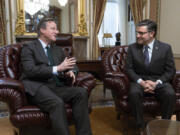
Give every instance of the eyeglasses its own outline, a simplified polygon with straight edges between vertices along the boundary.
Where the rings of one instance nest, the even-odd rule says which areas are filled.
[[[136,31],[136,36],[138,34],[142,36],[149,32],[148,30],[148,32],[144,32]]]

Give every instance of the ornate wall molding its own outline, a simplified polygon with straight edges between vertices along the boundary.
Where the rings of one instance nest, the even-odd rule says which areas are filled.
[[[88,35],[87,30],[87,26],[84,15],[85,14],[81,14],[80,17],[80,24],[78,26],[78,32],[80,36],[87,36]]]
[[[16,28],[15,34],[16,36],[23,35],[24,35],[26,31],[25,28],[24,14],[24,12],[22,8],[18,13],[17,17]]]

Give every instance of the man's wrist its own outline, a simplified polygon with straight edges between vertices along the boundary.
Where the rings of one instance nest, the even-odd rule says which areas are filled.
[[[58,75],[57,66],[53,66],[53,73],[54,75]]]
[[[162,88],[163,86],[163,84],[161,80],[157,80],[156,83],[156,89]]]
[[[141,78],[137,80],[137,83],[140,84],[141,84],[141,83],[143,80]]]
[[[157,83],[162,84],[162,81],[158,79],[157,81],[156,79],[156,84],[159,84]]]

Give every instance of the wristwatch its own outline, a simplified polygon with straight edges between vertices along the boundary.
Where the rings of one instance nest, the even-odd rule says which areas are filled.
[[[160,83],[159,82],[156,86],[156,89],[162,88],[164,85]]]

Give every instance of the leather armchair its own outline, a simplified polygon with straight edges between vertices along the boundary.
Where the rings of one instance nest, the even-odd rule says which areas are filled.
[[[23,85],[19,79],[21,72],[21,66],[20,55],[21,49],[23,45],[22,43],[16,43],[18,44],[13,44],[5,46],[1,48],[0,49],[0,101],[6,102],[9,108],[10,117],[10,121],[13,126],[15,130],[15,134],[18,135],[52,135],[50,128],[51,126],[49,117],[47,113],[43,112],[35,105],[30,104],[27,99],[24,89]],[[89,96],[91,92],[91,91],[95,86],[95,80],[93,76],[91,74],[87,73],[79,73],[76,79],[75,86],[78,86],[83,87],[87,89]],[[58,45],[62,45],[63,49],[67,51],[67,55],[71,56],[73,51],[72,48],[72,35],[65,35],[66,38],[64,39],[59,38],[57,41]],[[70,104],[66,103],[65,106],[67,111],[67,117],[70,124],[73,124],[72,109]],[[71,40],[71,44],[64,44],[66,39],[66,43],[68,43],[68,40]],[[90,106],[89,105],[89,110],[91,110]]]
[[[110,89],[111,89],[112,95],[115,103],[115,107],[117,112],[117,118],[119,119],[120,114],[124,113],[124,117],[130,114],[131,110],[128,103],[128,97],[129,81],[127,76],[124,71],[125,59],[125,58],[127,54],[128,46],[117,46],[105,52],[102,58],[102,63],[104,74],[104,87]],[[143,103],[143,111],[151,114],[155,117],[160,111],[160,105],[158,101],[153,96],[151,97],[145,97]],[[176,93],[176,103],[175,107],[174,112],[176,115],[177,120],[180,120],[180,71],[177,71],[173,81],[172,84]]]

